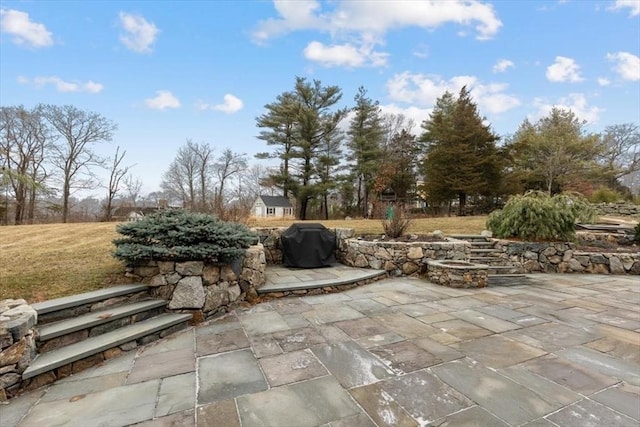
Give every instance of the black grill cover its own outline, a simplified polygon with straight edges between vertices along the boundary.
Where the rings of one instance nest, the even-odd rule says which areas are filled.
[[[294,223],[281,236],[284,266],[300,268],[314,268],[330,266],[335,263],[335,234],[319,223]]]

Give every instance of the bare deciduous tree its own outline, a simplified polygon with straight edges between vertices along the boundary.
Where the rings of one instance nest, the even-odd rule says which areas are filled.
[[[2,162],[3,174],[3,180],[11,190],[15,203],[14,220],[15,224],[21,224],[27,219],[33,221],[35,201],[38,189],[44,188],[44,182],[47,177],[47,173],[43,166],[46,151],[51,141],[51,131],[37,109],[29,111],[18,105],[18,107],[0,107],[0,158]]]
[[[120,153],[120,148],[118,145],[110,166],[110,171],[109,182],[107,188],[107,197],[104,206],[104,220],[109,221],[112,219],[113,201],[120,189],[121,182],[133,166],[134,165],[124,166],[123,167],[122,162],[126,154],[126,150]]]
[[[176,157],[164,175],[161,184],[161,188],[170,196],[181,200],[184,207],[193,210],[198,210],[207,211],[210,194],[208,190],[211,186],[211,179],[213,164],[213,158],[212,156],[214,149],[206,143],[195,143],[188,139],[185,145],[179,148]]]
[[[45,118],[58,133],[61,137],[61,141],[53,146],[51,162],[59,170],[62,183],[62,221],[66,224],[69,214],[69,199],[74,189],[80,189],[95,188],[96,182],[93,167],[102,167],[106,161],[92,151],[94,144],[110,141],[118,126],[114,122],[97,113],[82,110],[70,105],[61,106],[51,105],[40,105],[39,109]]]
[[[224,217],[224,204],[225,186],[230,178],[240,173],[246,169],[248,160],[246,154],[235,153],[227,147],[216,161],[214,167],[217,178],[217,185],[215,193],[215,211],[221,218]]]
[[[126,194],[126,197],[133,205],[135,208],[137,206],[137,202],[140,197],[143,183],[139,177],[134,177],[130,174],[124,177],[123,180],[124,190]]]

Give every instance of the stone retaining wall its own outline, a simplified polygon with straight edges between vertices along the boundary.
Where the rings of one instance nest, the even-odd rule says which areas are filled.
[[[266,282],[265,273],[266,264],[265,253],[262,245],[258,244],[247,249],[243,258],[226,265],[219,265],[196,261],[177,262],[169,261],[151,261],[141,265],[127,267],[127,276],[147,284],[152,288],[150,292],[152,296],[169,301],[167,308],[172,311],[193,313],[195,321],[203,320],[219,313],[227,312],[229,308],[245,300],[251,301],[257,297],[257,290]]]
[[[497,239],[495,249],[501,252],[501,257],[505,258],[515,264],[521,265],[525,273],[541,272],[558,273],[574,273],[623,274],[640,275],[640,252],[626,253],[601,253],[581,252],[576,250],[576,245],[572,243],[550,243],[544,242],[540,243],[518,242]]]
[[[13,396],[20,387],[23,373],[36,355],[36,333],[34,328],[37,323],[37,312],[22,299],[15,300],[0,300],[0,402],[4,401]]]
[[[487,286],[488,274],[488,265],[474,264],[462,261],[440,260],[429,260],[428,265],[427,276],[430,282],[443,286],[455,288],[482,288]]]
[[[343,264],[354,267],[378,269],[384,269],[392,275],[398,276],[402,275],[413,276],[425,274],[427,269],[427,261],[438,259],[461,260],[468,260],[470,256],[470,243],[448,238],[441,242],[410,242],[370,241],[351,238],[340,240],[337,258]]]
[[[603,247],[619,245],[626,246],[631,246],[634,242],[634,234],[622,233],[588,232],[590,231],[576,231],[576,237],[578,244],[586,246],[601,246]]]
[[[599,215],[626,216],[636,217],[640,218],[640,206],[632,204],[626,203],[601,203],[599,204],[593,204],[594,208],[595,208]]]

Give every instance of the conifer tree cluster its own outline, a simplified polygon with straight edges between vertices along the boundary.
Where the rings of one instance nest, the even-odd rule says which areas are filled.
[[[238,258],[244,254],[244,250],[257,241],[257,236],[241,224],[226,222],[220,220],[210,215],[179,210],[166,210],[148,216],[139,221],[120,224],[115,228],[118,232],[126,237],[113,240],[115,246],[114,257],[130,265],[149,260],[178,261],[206,261],[216,263],[228,263]]]

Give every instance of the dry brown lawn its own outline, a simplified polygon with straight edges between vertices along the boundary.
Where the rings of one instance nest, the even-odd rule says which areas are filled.
[[[110,256],[113,250],[112,240],[119,236],[115,229],[116,223],[75,223],[66,224],[29,225],[0,227],[0,299],[9,298],[23,298],[30,302],[40,301],[93,290],[114,284],[128,282],[124,277],[124,264]],[[431,218],[414,220],[408,232],[415,233],[428,233],[441,229],[445,234],[462,233],[478,233],[485,228],[486,216],[471,217]],[[358,234],[383,233],[381,220],[333,220],[331,221],[319,221],[329,228],[354,228]],[[270,227],[289,226],[293,220],[252,220],[249,225]]]

